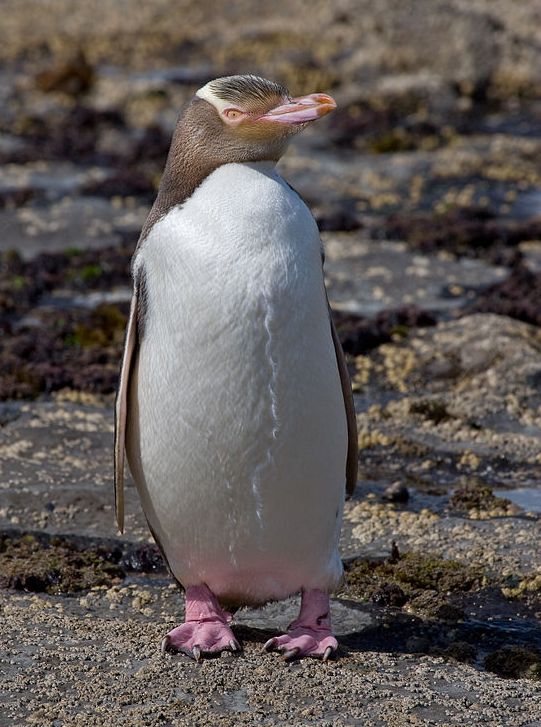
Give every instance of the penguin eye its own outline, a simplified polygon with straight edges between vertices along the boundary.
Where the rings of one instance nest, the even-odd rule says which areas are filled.
[[[233,108],[230,108],[223,111],[223,115],[229,120],[237,120],[241,118],[244,114],[243,112],[237,109]]]

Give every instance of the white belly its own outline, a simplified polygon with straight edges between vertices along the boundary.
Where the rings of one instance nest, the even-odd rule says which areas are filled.
[[[307,208],[268,163],[219,167],[181,208],[173,209],[152,230],[135,262],[145,269],[148,311],[132,398],[128,456],[149,523],[162,546],[173,573],[184,586],[205,582],[222,599],[250,604],[284,597],[304,587],[334,588],[342,575],[337,547],[344,499],[347,434],[345,411],[325,300],[317,228]]]

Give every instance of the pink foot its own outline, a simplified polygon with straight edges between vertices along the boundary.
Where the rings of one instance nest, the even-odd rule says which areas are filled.
[[[240,650],[240,646],[228,625],[232,618],[230,614],[222,610],[215,596],[205,584],[200,586],[191,586],[186,589],[186,604],[185,623],[171,630],[164,638],[161,645],[162,653],[179,651],[199,661],[203,654],[218,653],[225,650],[235,651]]]
[[[326,662],[331,655],[337,651],[338,644],[331,630],[330,604],[328,594],[317,589],[302,592],[300,613],[298,618],[289,625],[287,634],[272,638],[263,647],[268,651],[277,650],[281,652],[286,660],[308,656],[322,658]]]

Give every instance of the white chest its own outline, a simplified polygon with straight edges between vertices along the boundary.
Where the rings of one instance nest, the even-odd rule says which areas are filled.
[[[187,285],[195,305],[205,306],[202,298],[220,296],[227,307],[228,301],[235,305],[257,290],[278,286],[305,294],[304,285],[320,285],[321,276],[319,232],[311,214],[300,198],[285,182],[270,163],[231,164],[220,167],[206,179],[183,206],[173,209],[154,226],[135,263],[144,263],[147,273],[163,281],[161,288],[168,287],[167,280],[182,288],[182,295],[186,301]]]
[[[347,437],[345,415],[324,290],[318,229],[308,209],[269,164],[234,165],[218,168],[181,208],[170,211],[151,231],[134,264],[144,266],[147,288],[147,316],[138,359],[138,390],[139,442],[142,476],[138,484],[146,514],[167,551],[172,569],[183,583],[205,581],[216,593],[233,595],[253,589],[253,601],[284,596],[306,585],[306,573],[312,574],[316,588],[335,584],[341,571],[336,548],[344,490]],[[205,537],[201,537],[201,523],[205,523]]]

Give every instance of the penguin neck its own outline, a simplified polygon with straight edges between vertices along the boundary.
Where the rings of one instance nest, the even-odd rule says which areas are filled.
[[[180,118],[175,130],[157,196],[142,230],[139,242],[140,245],[148,235],[154,224],[171,209],[184,203],[208,176],[219,167],[231,163],[239,163],[252,164],[269,171],[274,168],[285,148],[285,144],[270,148],[257,150],[255,159],[251,158],[250,149],[237,149],[233,146],[229,147],[212,126],[194,123],[193,112],[201,109],[200,105],[192,103],[184,117]]]
[[[140,243],[147,237],[154,224],[166,214],[172,208],[182,204],[192,195],[195,190],[221,163],[207,158],[201,153],[197,154],[192,140],[188,138],[183,138],[182,127],[177,126],[169,152],[156,198],[141,232]]]
[[[228,159],[213,163],[204,163],[205,159],[195,164],[189,157],[175,160],[174,164],[167,162],[156,198],[142,229],[139,244],[145,239],[156,222],[167,214],[169,210],[184,203],[202,183],[212,173],[221,166],[233,163],[237,163],[254,168],[264,173],[268,174],[273,172],[277,164],[277,160],[245,161],[233,162]]]
[[[262,160],[260,161],[252,161],[240,162],[243,166],[247,166],[256,170],[258,170],[264,173],[272,173],[275,169],[278,161],[272,160]]]

